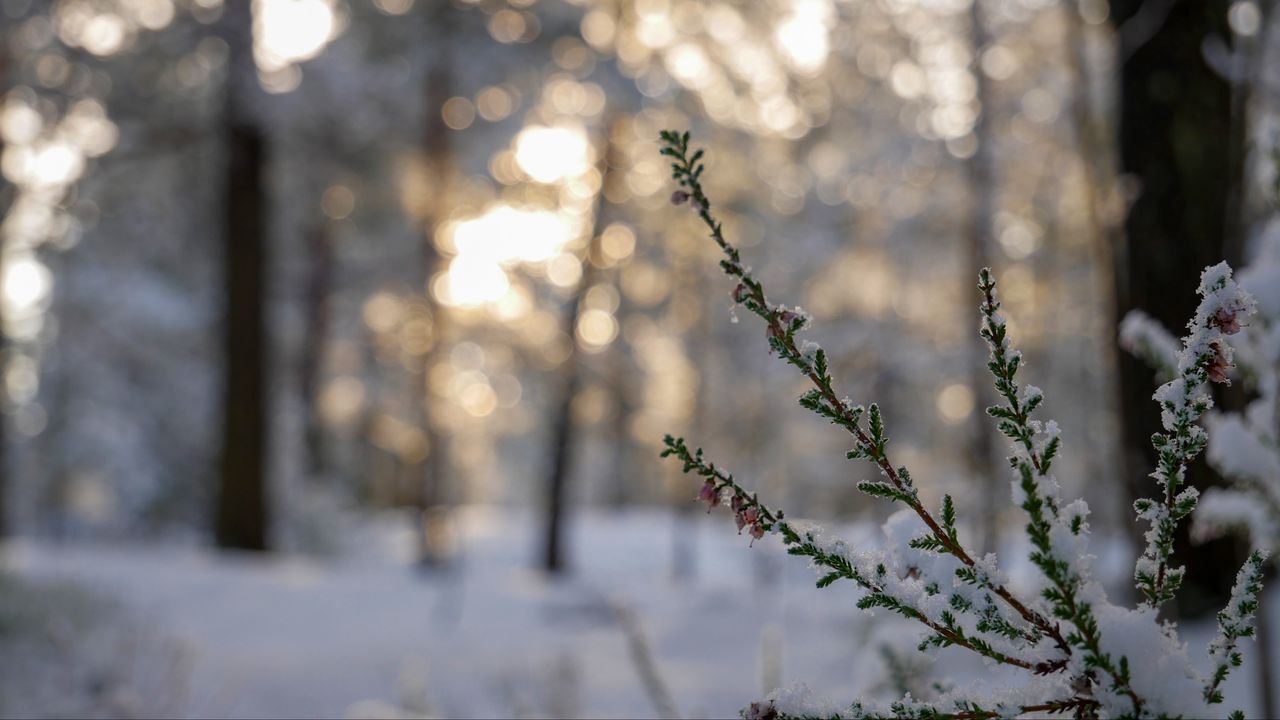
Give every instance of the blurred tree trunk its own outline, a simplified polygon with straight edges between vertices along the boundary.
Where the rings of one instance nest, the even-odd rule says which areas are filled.
[[[1080,6],[1066,8],[1064,42],[1066,54],[1063,65],[1069,70],[1072,87],[1069,102],[1073,140],[1085,172],[1084,198],[1090,235],[1089,252],[1093,289],[1102,312],[1101,361],[1098,384],[1104,394],[1104,410],[1118,428],[1122,414],[1118,374],[1121,352],[1114,333],[1118,323],[1116,285],[1118,248],[1122,247],[1124,214],[1117,170],[1115,118],[1104,111],[1096,101],[1093,90],[1095,83],[1088,57],[1089,34]],[[1091,457],[1087,467],[1097,467],[1102,471],[1088,474],[1094,487],[1112,487],[1115,481],[1131,482],[1126,460],[1127,452],[1122,441],[1112,439],[1099,457]],[[1118,523],[1120,527],[1132,527],[1132,510],[1124,503],[1113,503],[1106,507],[1100,507],[1098,516],[1103,523]]]
[[[583,297],[595,282],[598,274],[597,265],[591,259],[600,257],[599,242],[605,223],[607,201],[603,190],[609,180],[611,162],[617,163],[613,137],[622,125],[610,117],[605,123],[606,140],[602,149],[603,155],[599,165],[602,176],[600,190],[597,194],[592,233],[582,257],[583,272],[577,287],[565,307],[564,326],[569,342],[568,355],[560,367],[561,391],[553,410],[551,450],[546,485],[545,516],[542,567],[547,572],[555,575],[564,569],[564,544],[565,506],[578,436],[573,420],[573,402],[582,383],[582,374],[576,333]]]
[[[430,347],[423,356],[414,379],[414,402],[421,428],[427,439],[428,453],[423,461],[406,464],[409,486],[419,513],[420,562],[428,566],[439,565],[447,559],[449,541],[445,506],[449,463],[447,439],[434,416],[434,396],[430,382],[431,371],[444,348],[447,327],[444,307],[433,296],[429,286],[434,276],[442,269],[444,261],[435,240],[435,229],[444,212],[454,166],[453,150],[442,110],[453,91],[453,50],[451,42],[457,10],[449,2],[431,2],[426,4],[423,15],[430,44],[425,57],[426,78],[423,86],[425,115],[420,151],[422,160],[430,179],[430,196],[420,206],[423,298],[430,316],[431,330]]]
[[[8,469],[7,436],[5,430],[7,414],[4,407],[8,401],[7,393],[4,389],[4,384],[0,382],[0,539],[12,534],[8,517],[8,498],[10,491],[10,479]],[[11,87],[12,62],[9,47],[0,48],[0,107],[4,105],[4,100]],[[0,225],[2,225],[16,193],[16,188],[0,171]],[[3,317],[0,317],[0,378],[7,366],[9,347],[7,332],[3,322]],[[5,251],[8,246],[2,231],[0,231],[0,278],[3,278]],[[0,158],[3,158],[5,148],[3,134],[0,134]]]
[[[220,23],[223,36],[229,46],[223,114],[224,161],[223,230],[225,307],[224,330],[225,382],[222,403],[223,429],[219,488],[215,522],[215,539],[220,547],[253,550],[267,550],[270,527],[268,465],[269,408],[269,365],[266,332],[267,252],[264,171],[267,158],[265,134],[247,106],[247,94],[256,88],[251,3],[226,3]]]
[[[1121,69],[1119,147],[1121,169],[1139,182],[1125,224],[1127,242],[1116,249],[1115,268],[1118,319],[1135,307],[1146,311],[1178,334],[1197,305],[1196,289],[1200,270],[1225,258],[1235,264],[1241,258],[1228,256],[1238,246],[1227,237],[1230,196],[1240,181],[1238,164],[1231,161],[1240,128],[1232,119],[1232,88],[1205,62],[1202,50],[1209,38],[1230,39],[1225,2],[1111,0],[1111,17],[1118,30]],[[1122,422],[1131,497],[1150,497],[1156,488],[1148,476],[1156,461],[1149,437],[1160,429],[1158,408],[1151,398],[1155,385],[1152,371],[1135,358],[1123,354],[1119,361]],[[1184,522],[1174,549],[1179,563],[1185,563],[1188,573],[1176,609],[1186,616],[1220,608],[1242,559],[1231,540],[1192,546]],[[1189,481],[1202,490],[1217,478],[1201,460],[1189,468]]]
[[[304,441],[308,474],[313,480],[321,477],[326,470],[326,457],[324,443],[324,428],[318,413],[319,386],[323,360],[328,342],[330,321],[330,297],[333,281],[333,251],[329,230],[329,221],[320,212],[308,235],[308,265],[306,273],[305,299],[306,325],[299,371],[299,388],[304,416]]]
[[[634,496],[633,481],[635,476],[634,467],[637,461],[634,442],[631,430],[636,413],[636,379],[639,375],[632,351],[620,335],[610,353],[610,365],[609,382],[614,408],[612,419],[611,478],[612,485],[609,502],[616,509],[623,509]],[[628,304],[624,294],[619,292],[619,305],[617,315],[620,326],[626,316]],[[614,272],[617,287],[621,288],[621,264]]]
[[[995,107],[989,81],[981,67],[981,55],[990,42],[981,0],[974,0],[970,7],[970,27],[976,94],[980,109],[973,132],[977,143],[975,153],[965,162],[973,199],[966,240],[967,263],[962,264],[962,287],[970,291],[977,286],[977,275],[980,269],[991,265],[989,246],[994,234],[994,218],[997,190],[991,117]],[[988,349],[984,340],[976,333],[969,333],[970,351],[970,386],[974,401],[974,411],[969,420],[970,431],[968,456],[970,473],[978,485],[978,515],[980,522],[980,552],[996,552],[999,538],[998,520],[1005,502],[1003,463],[997,463],[992,423],[984,410],[994,403],[991,378],[987,367]]]

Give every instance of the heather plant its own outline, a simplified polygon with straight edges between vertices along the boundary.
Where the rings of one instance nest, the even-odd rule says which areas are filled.
[[[1248,536],[1253,546],[1273,553],[1280,548],[1280,219],[1276,219],[1262,236],[1254,258],[1240,273],[1240,284],[1256,298],[1257,312],[1236,348],[1235,359],[1241,379],[1257,395],[1240,411],[1212,411],[1205,416],[1209,437],[1206,453],[1209,463],[1229,481],[1229,487],[1207,489],[1192,524],[1195,536],[1203,538],[1238,529]],[[1162,376],[1170,375],[1176,366],[1176,341],[1160,323],[1138,309],[1133,311],[1122,321],[1120,338],[1122,346],[1148,363]]]
[[[980,718],[1064,714],[1080,717],[1203,717],[1224,700],[1220,687],[1230,671],[1242,663],[1238,640],[1252,635],[1264,553],[1256,550],[1240,570],[1228,605],[1219,615],[1219,632],[1207,649],[1212,669],[1207,677],[1196,670],[1173,625],[1158,620],[1159,608],[1176,594],[1184,572],[1173,560],[1173,531],[1196,509],[1197,492],[1185,483],[1185,466],[1203,450],[1208,438],[1198,422],[1213,404],[1206,385],[1225,381],[1234,353],[1227,341],[1254,312],[1254,300],[1236,284],[1226,263],[1205,269],[1199,290],[1202,299],[1170,367],[1173,377],[1157,391],[1164,431],[1152,439],[1161,459],[1154,473],[1158,493],[1135,504],[1138,519],[1149,523],[1146,546],[1135,567],[1135,582],[1144,600],[1133,609],[1111,603],[1093,575],[1088,506],[1081,500],[1065,501],[1052,470],[1062,444],[1057,423],[1033,418],[1046,399],[1039,389],[1018,380],[1023,358],[1012,346],[990,269],[979,272],[980,333],[990,349],[989,367],[1001,402],[986,410],[1010,443],[1013,500],[1025,512],[1025,530],[1036,577],[1015,587],[993,552],[979,557],[965,546],[953,498],[945,494],[936,508],[927,504],[908,469],[892,461],[884,417],[875,403],[864,406],[838,394],[822,347],[799,336],[812,322],[800,308],[770,302],[761,283],[725,236],[703,187],[704,153],[689,148],[689,133],[667,132],[661,133],[662,153],[671,158],[676,189],[671,202],[693,208],[724,255],[719,265],[734,282],[733,301],[764,321],[769,349],[804,376],[812,386],[798,402],[851,436],[849,459],[869,463],[879,476],[857,483],[862,492],[902,507],[885,522],[882,545],[857,548],[813,523],[795,521],[767,505],[724,468],[678,437],[666,436],[663,456],[679,459],[685,472],[703,478],[698,498],[713,509],[727,504],[739,529],[755,540],[776,534],[792,555],[808,558],[822,588],[847,581],[858,588],[860,609],[895,613],[921,626],[920,652],[953,648],[979,656],[996,670],[991,681],[942,690],[929,697],[904,696],[885,705],[862,699],[841,706],[813,697],[802,684],[778,691],[742,710],[746,718]]]

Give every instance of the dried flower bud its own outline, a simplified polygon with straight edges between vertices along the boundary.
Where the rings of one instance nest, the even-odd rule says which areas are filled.
[[[740,511],[735,514],[735,521],[739,535],[743,528],[749,524],[745,517],[743,512]]]
[[[677,190],[672,193],[670,200],[673,205],[681,205],[689,201],[691,196],[688,192],[681,190]]]
[[[740,494],[735,493],[730,500],[730,507],[733,512],[737,513],[741,511],[745,502],[745,498]]]
[[[1218,309],[1214,316],[1215,323],[1224,334],[1231,335],[1239,332],[1241,325],[1235,311],[1226,307],[1223,307]]]
[[[713,481],[707,480],[701,489],[698,495],[699,500],[707,503],[709,507],[709,511],[714,508],[719,504],[719,494]]]
[[[757,507],[752,506],[744,509],[742,513],[743,518],[747,524],[757,523],[759,516],[759,511]]]
[[[753,539],[758,539],[762,538],[765,532],[763,525],[758,522],[752,524],[749,533]]]
[[[1214,352],[1213,358],[1210,361],[1207,370],[1208,379],[1213,382],[1230,385],[1230,380],[1228,376],[1228,372],[1233,366],[1228,360],[1223,350],[1222,344],[1216,341],[1210,344]]]
[[[753,702],[743,714],[744,720],[776,720],[778,717],[778,713],[772,702],[766,701]]]

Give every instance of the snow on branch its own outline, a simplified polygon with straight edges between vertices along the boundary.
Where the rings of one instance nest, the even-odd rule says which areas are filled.
[[[1196,423],[1213,405],[1207,386],[1209,382],[1229,384],[1228,372],[1232,367],[1233,349],[1225,337],[1239,332],[1243,322],[1255,312],[1254,298],[1234,281],[1230,267],[1224,262],[1204,270],[1198,290],[1201,300],[1182,343],[1177,365],[1177,376],[1157,389],[1154,396],[1160,407],[1164,432],[1153,435],[1152,442],[1158,454],[1157,466],[1152,475],[1163,492],[1160,497],[1139,499],[1133,504],[1138,517],[1152,526],[1145,536],[1147,545],[1135,565],[1135,583],[1150,605],[1156,607],[1173,598],[1181,584],[1186,569],[1172,564],[1174,537],[1178,523],[1195,511],[1200,493],[1193,487],[1185,487],[1186,467],[1205,449],[1209,435]]]
[[[946,495],[937,511],[925,506],[907,469],[890,461],[886,426],[877,405],[861,406],[837,394],[822,347],[796,336],[811,324],[803,310],[769,302],[761,284],[726,237],[702,185],[704,151],[689,149],[689,133],[663,131],[661,152],[672,159],[675,205],[692,207],[723,254],[721,269],[735,281],[732,300],[763,320],[770,351],[798,370],[812,385],[799,399],[800,405],[848,432],[854,444],[847,457],[871,463],[880,477],[857,484],[863,492],[904,506],[884,524],[885,543],[880,547],[856,548],[813,524],[795,522],[771,509],[682,438],[666,436],[662,455],[680,460],[684,471],[703,478],[698,498],[712,509],[728,504],[738,527],[754,540],[776,533],[792,555],[807,557],[818,574],[819,589],[847,579],[859,589],[858,607],[867,611],[888,610],[918,623],[924,631],[918,649],[961,648],[1004,670],[1017,681],[938,690],[932,698],[906,696],[883,706],[861,699],[842,708],[811,696],[802,685],[780,690],[742,710],[744,718],[762,720],[789,718],[946,718],[974,720],[1030,714],[1125,718],[1205,716],[1209,705],[1223,701],[1218,687],[1229,669],[1240,663],[1236,640],[1249,636],[1259,588],[1261,555],[1255,555],[1241,572],[1231,604],[1219,617],[1220,635],[1209,648],[1216,674],[1206,680],[1196,672],[1173,626],[1158,621],[1156,606],[1176,590],[1182,569],[1169,567],[1171,527],[1194,507],[1194,491],[1181,490],[1185,463],[1205,448],[1204,432],[1195,423],[1210,406],[1204,383],[1225,380],[1233,352],[1224,340],[1254,311],[1251,298],[1236,286],[1225,263],[1206,270],[1201,287],[1202,301],[1176,359],[1177,376],[1157,392],[1167,430],[1154,440],[1163,457],[1155,475],[1166,497],[1140,503],[1139,514],[1154,523],[1137,575],[1149,601],[1134,610],[1112,605],[1092,576],[1087,506],[1080,500],[1064,504],[1051,469],[1061,445],[1057,423],[1032,419],[1045,400],[1039,388],[1017,382],[1023,356],[1012,348],[990,269],[981,270],[978,286],[982,294],[980,333],[990,348],[989,368],[1003,402],[986,410],[1010,441],[1013,496],[1026,515],[1032,563],[1046,579],[1038,596],[1021,597],[1011,590],[994,553],[977,559],[960,541],[954,501]],[[1167,356],[1170,342],[1147,327],[1145,340]]]
[[[1164,379],[1172,378],[1177,373],[1178,359],[1181,348],[1179,341],[1155,319],[1141,310],[1133,310],[1125,316],[1120,325],[1119,340],[1121,347],[1150,365]]]
[[[1193,517],[1194,536],[1202,540],[1229,530],[1244,530],[1254,547],[1276,554],[1280,549],[1280,217],[1266,226],[1253,259],[1239,274],[1239,286],[1255,299],[1256,313],[1235,342],[1234,360],[1240,364],[1239,373],[1256,396],[1242,412],[1210,412],[1203,418],[1208,434],[1207,461],[1230,482],[1230,488],[1210,488],[1204,494]],[[1147,324],[1151,321],[1135,309],[1125,320],[1125,325]]]
[[[1261,591],[1262,575],[1266,554],[1255,550],[1250,555],[1246,563],[1239,571],[1226,608],[1217,614],[1219,633],[1209,644],[1208,651],[1214,670],[1205,685],[1204,694],[1206,702],[1215,704],[1223,702],[1223,696],[1219,688],[1231,669],[1238,667],[1242,664],[1242,656],[1237,647],[1237,641],[1242,638],[1255,636],[1253,620],[1259,605],[1258,595]]]

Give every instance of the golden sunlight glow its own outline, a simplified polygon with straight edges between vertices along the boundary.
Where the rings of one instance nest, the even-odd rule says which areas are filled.
[[[19,318],[33,314],[48,298],[52,285],[52,279],[48,268],[31,253],[23,253],[11,258],[6,262],[3,275],[3,297],[5,316],[9,318]]]
[[[800,74],[811,75],[820,72],[825,65],[829,49],[828,30],[833,18],[834,10],[826,0],[796,0],[790,15],[779,24],[774,35],[775,42],[790,65]]]
[[[665,65],[669,72],[682,84],[692,89],[700,90],[708,87],[715,79],[712,62],[703,47],[691,42],[684,42],[670,49],[665,56]]]
[[[548,262],[546,266],[547,277],[555,285],[562,288],[569,288],[577,285],[583,274],[582,263],[574,253],[564,252]]]
[[[538,182],[551,183],[583,173],[591,163],[590,149],[585,132],[581,127],[565,126],[552,127],[540,126],[530,126],[521,131],[516,139],[515,159],[520,169]]]
[[[110,3],[74,2],[59,2],[54,7],[53,13],[59,37],[69,46],[81,48],[100,57],[116,54],[129,45],[140,30],[159,30],[172,23],[175,13],[173,0],[130,0]]]
[[[510,287],[510,282],[503,268],[486,258],[469,255],[460,255],[452,260],[441,284],[437,289],[440,300],[449,305],[461,307],[476,307],[500,301],[507,293]]]
[[[602,253],[612,262],[618,262],[631,256],[634,251],[636,240],[635,235],[629,226],[621,223],[611,223],[602,234],[600,240]]]
[[[376,332],[388,333],[400,322],[402,313],[402,305],[400,301],[394,294],[387,292],[378,292],[369,298],[363,306],[362,315],[364,321],[368,327]]]
[[[444,248],[456,254],[447,271],[433,282],[433,291],[443,303],[461,307],[489,306],[502,317],[517,318],[528,312],[528,298],[521,296],[517,288],[513,288],[506,269],[520,263],[548,263],[547,272],[557,284],[574,283],[581,272],[580,262],[570,253],[565,252],[566,245],[580,233],[570,216],[544,209],[520,208],[498,203],[480,215],[446,225],[441,241]],[[563,266],[565,256],[572,260],[577,276]]]
[[[324,386],[318,399],[318,410],[322,418],[332,426],[345,427],[353,425],[359,418],[359,414],[365,405],[366,395],[362,381],[354,376],[344,375],[335,378]]]
[[[113,54],[119,51],[127,38],[127,25],[122,17],[111,14],[98,14],[85,22],[80,38],[83,47],[93,54],[100,56],[105,56]]]
[[[583,313],[579,319],[577,326],[577,335],[584,349],[588,351],[598,350],[604,348],[616,338],[618,331],[618,324],[612,314],[600,309],[590,309]]]
[[[84,169],[84,159],[78,149],[66,143],[52,142],[32,149],[28,157],[27,168],[27,178],[32,184],[40,186],[54,186],[67,184],[77,179]]]
[[[337,31],[336,16],[331,0],[255,0],[255,57],[260,68],[266,72],[278,71],[290,65],[314,58],[335,36]]]
[[[959,423],[969,417],[973,409],[974,401],[973,394],[966,385],[959,383],[949,384],[939,392],[936,403],[939,414],[947,422],[953,424]]]
[[[572,229],[562,215],[547,210],[521,209],[499,204],[479,217],[457,223],[452,229],[452,242],[459,256],[481,257],[492,263],[507,265],[517,262],[541,262],[555,257],[572,236]]]
[[[40,113],[14,94],[5,99],[0,115],[0,138],[4,139],[7,144],[24,145],[34,140],[40,133],[43,126],[43,121]]]

